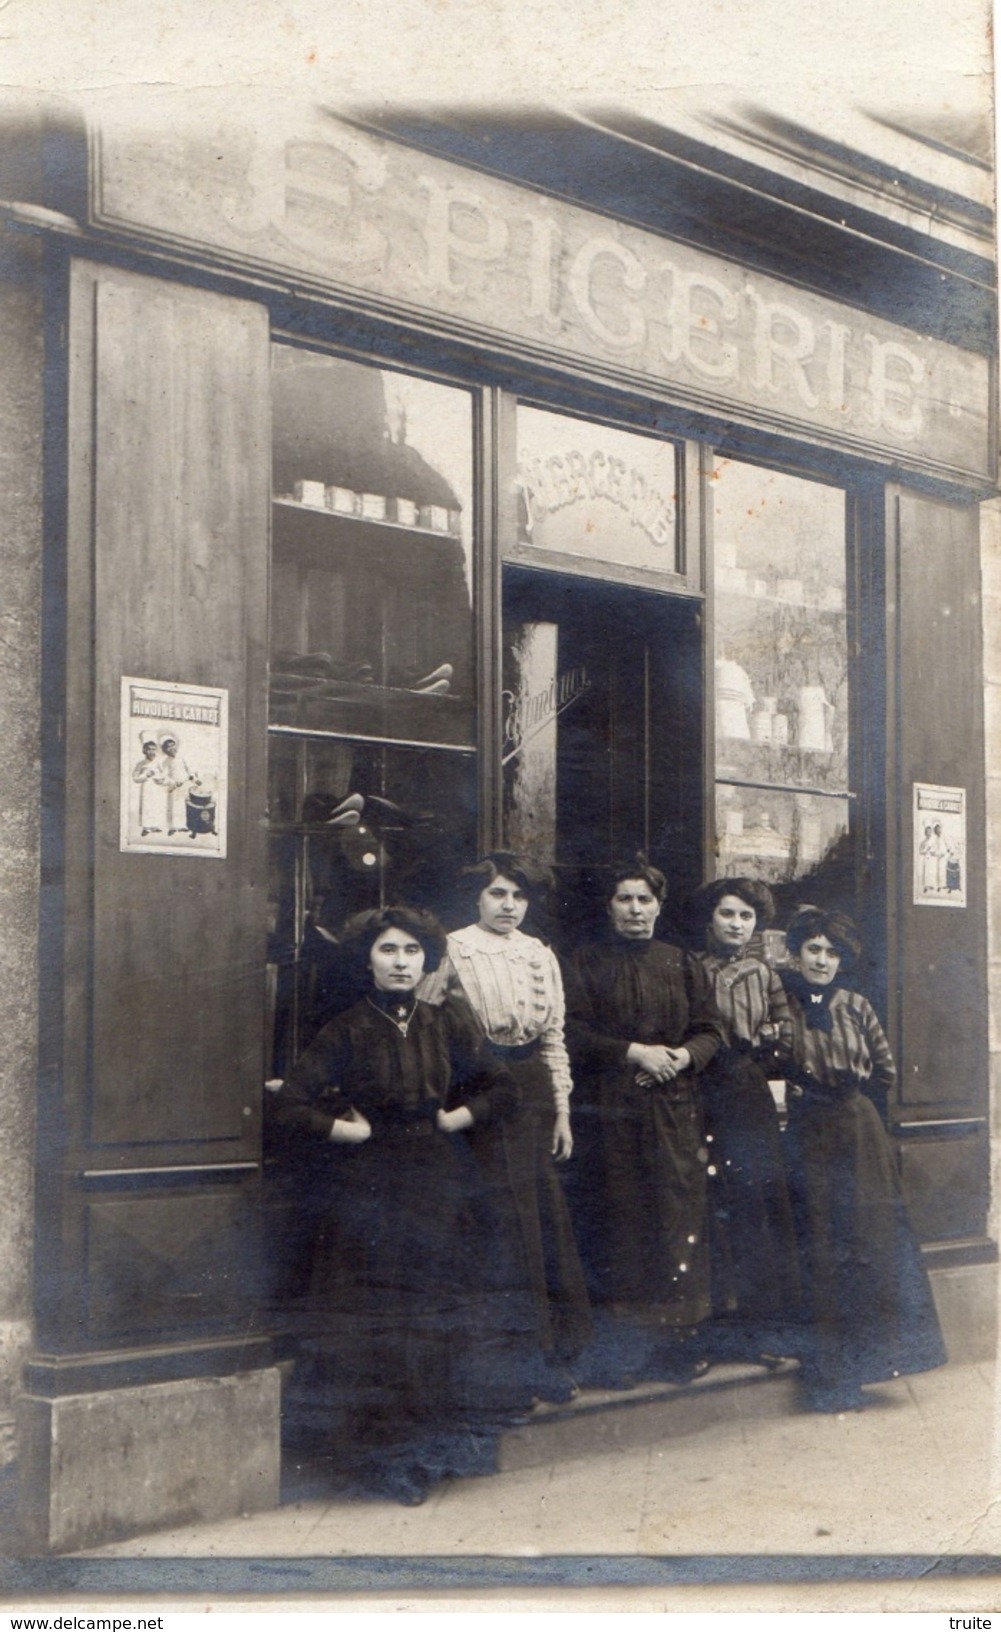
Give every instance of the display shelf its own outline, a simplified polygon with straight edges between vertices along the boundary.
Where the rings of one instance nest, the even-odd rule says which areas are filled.
[[[308,504],[288,496],[275,496],[272,500],[273,519],[278,523],[292,514],[307,517],[319,522],[331,524],[338,529],[347,529],[344,537],[350,537],[354,531],[373,529],[398,545],[402,541],[408,539],[435,540],[457,540],[458,535],[449,529],[398,520],[394,517],[376,517],[334,509],[326,505]]]
[[[780,745],[754,742],[735,737],[717,736],[716,776],[721,780],[734,779],[769,786],[816,788],[825,792],[843,794],[847,783],[847,760],[844,750],[836,746],[830,749],[812,748],[796,744]]]
[[[300,729],[307,734],[312,731],[401,743],[422,742],[452,747],[475,747],[475,710],[470,698],[428,695],[397,688],[346,684],[337,694],[320,697],[310,693],[294,699],[272,698],[269,708],[269,725]]]
[[[461,540],[452,534],[349,515],[278,498],[273,505],[273,566],[275,611],[272,624],[270,726],[401,742],[420,742],[470,748],[475,745],[476,720],[472,678],[472,619],[467,566]]]

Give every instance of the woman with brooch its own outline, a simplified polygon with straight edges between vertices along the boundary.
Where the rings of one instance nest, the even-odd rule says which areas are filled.
[[[681,947],[654,938],[666,891],[665,875],[640,855],[606,874],[606,927],[602,938],[577,948],[567,969],[568,1040],[578,1087],[578,1150],[571,1201],[598,1329],[584,1380],[598,1386],[628,1386],[644,1377],[683,1382],[707,1368],[698,1327],[710,1311],[706,1205],[707,1167],[700,1098],[701,1075],[724,1040],[705,972]]]
[[[789,1004],[779,974],[751,950],[752,939],[772,922],[775,904],[767,885],[747,877],[727,877],[705,884],[692,898],[692,923],[704,949],[696,955],[711,985],[715,1006],[724,1026],[725,1041],[700,1078],[705,1131],[714,1170],[708,1186],[714,1320],[710,1348],[714,1359],[759,1361],[786,1346],[786,1322],[794,1317],[799,1301],[798,1256],[777,1110],[767,1077],[768,1066],[777,1077],[776,1054],[788,1055],[792,1034]]]
[[[518,1369],[531,1395],[550,1401],[565,1401],[577,1391],[570,1369],[590,1334],[591,1320],[586,1285],[557,1164],[567,1163],[573,1148],[570,1119],[571,1073],[564,1035],[564,990],[558,961],[548,945],[520,929],[531,907],[539,908],[553,881],[547,870],[507,852],[494,852],[462,873],[475,895],[477,921],[448,935],[447,954],[438,970],[422,984],[421,994],[435,1002],[447,992],[462,994],[485,1032],[491,1052],[511,1072],[522,1093],[521,1110],[501,1123],[472,1131],[470,1139],[499,1209],[513,1203],[515,1228],[521,1245],[521,1285],[530,1292],[535,1315],[534,1328]]]
[[[794,1217],[799,1242],[805,1328],[800,1353],[807,1404],[817,1411],[838,1412],[863,1406],[862,1385],[937,1367],[947,1358],[928,1277],[907,1215],[890,1143],[871,1095],[889,1093],[897,1082],[891,1050],[871,1004],[846,979],[862,950],[857,928],[844,914],[809,905],[795,914],[786,935],[790,963],[782,977],[789,998],[792,1032],[787,1162]]]
[[[328,1203],[315,1240],[305,1318],[286,1412],[301,1444],[365,1486],[410,1505],[423,1501],[434,1480],[448,1473],[492,1471],[490,1376],[484,1361],[495,1316],[483,1266],[498,1261],[509,1245],[490,1209],[466,1133],[516,1114],[520,1093],[502,1062],[489,1053],[471,1016],[454,1002],[435,1006],[419,1001],[414,987],[444,952],[444,932],[429,914],[405,907],[367,911],[349,922],[341,944],[365,995],[324,1027],[297,1062],[277,1096],[276,1115],[308,1159],[320,1150],[329,1154]]]

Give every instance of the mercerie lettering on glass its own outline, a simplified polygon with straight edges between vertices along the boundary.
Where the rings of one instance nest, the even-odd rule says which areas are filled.
[[[526,504],[526,531],[531,535],[535,522],[546,515],[584,499],[602,497],[619,506],[657,547],[674,542],[674,504],[649,484],[641,471],[628,468],[624,460],[597,450],[586,456],[579,450],[571,449],[564,453],[527,461],[519,466],[519,480]]]

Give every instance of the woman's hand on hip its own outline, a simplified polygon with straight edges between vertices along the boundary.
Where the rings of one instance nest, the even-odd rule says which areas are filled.
[[[573,1148],[573,1140],[569,1112],[561,1111],[556,1114],[554,1122],[551,1153],[557,1161],[565,1161],[571,1156]]]
[[[445,1133],[452,1133],[462,1131],[472,1126],[474,1121],[471,1111],[465,1106],[460,1106],[450,1111],[439,1109],[436,1114],[436,1125],[439,1130]]]
[[[335,1119],[331,1127],[330,1137],[333,1142],[359,1144],[368,1140],[371,1136],[372,1131],[370,1123],[356,1108],[351,1107],[344,1117]]]

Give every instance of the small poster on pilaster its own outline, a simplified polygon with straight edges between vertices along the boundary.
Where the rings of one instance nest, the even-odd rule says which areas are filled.
[[[966,828],[966,789],[915,783],[913,787],[913,854],[914,904],[966,907],[967,867]]]
[[[224,689],[123,677],[121,681],[120,842],[121,851],[178,856],[224,858],[226,853],[226,778],[228,759],[228,693]]]

